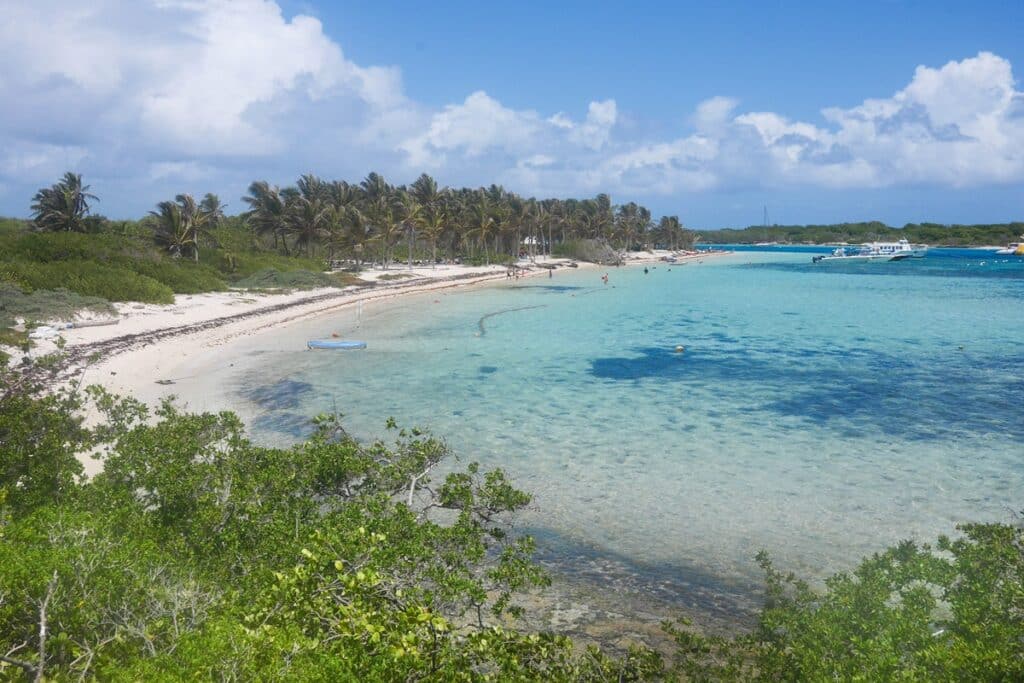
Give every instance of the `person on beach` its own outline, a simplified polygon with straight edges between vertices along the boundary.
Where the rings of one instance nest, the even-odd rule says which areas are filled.
[[[552,278],[553,276],[553,269],[549,269],[549,278]]]

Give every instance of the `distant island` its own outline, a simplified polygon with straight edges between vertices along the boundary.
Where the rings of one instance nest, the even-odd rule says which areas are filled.
[[[701,230],[701,242],[716,244],[755,244],[760,243],[811,244],[860,243],[875,241],[889,241],[903,238],[915,243],[921,243],[933,246],[965,247],[1003,245],[1016,240],[1024,233],[1024,222],[1014,222],[1001,224],[974,224],[970,225],[926,223],[910,223],[898,228],[878,221],[865,222],[830,224],[751,226],[740,229]]]

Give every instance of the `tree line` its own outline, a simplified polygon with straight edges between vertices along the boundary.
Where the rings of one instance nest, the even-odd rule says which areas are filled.
[[[873,241],[893,241],[903,238],[915,243],[923,243],[936,246],[969,246],[1002,245],[1019,240],[1024,233],[1024,222],[1014,222],[999,224],[950,225],[934,223],[908,223],[901,227],[894,227],[878,221],[820,225],[787,225],[751,226],[741,229],[727,229],[703,232],[705,242],[727,244],[754,244],[760,242],[774,242],[794,244],[811,244],[858,243]]]
[[[584,199],[529,199],[495,184],[485,188],[444,188],[426,173],[409,185],[394,185],[374,171],[358,184],[342,180],[327,181],[309,173],[299,178],[293,186],[280,187],[263,180],[252,182],[242,200],[248,209],[240,216],[253,235],[284,254],[322,255],[329,259],[346,258],[359,264],[372,259],[386,267],[396,260],[396,250],[402,246],[410,262],[415,252],[436,263],[441,252],[449,261],[465,256],[488,263],[549,253],[575,240],[594,239],[621,250],[661,247],[675,250],[691,248],[699,237],[684,227],[678,216],[664,216],[655,222],[649,209],[634,202],[614,206],[607,193]],[[173,200],[161,201],[148,218],[155,242],[173,256],[199,259],[199,245],[224,218],[224,204],[212,193],[197,202],[191,194],[179,194]],[[87,232],[100,230],[102,221],[89,214],[89,202],[97,200],[79,174],[68,173],[55,185],[38,191],[32,204],[33,224],[40,230]]]

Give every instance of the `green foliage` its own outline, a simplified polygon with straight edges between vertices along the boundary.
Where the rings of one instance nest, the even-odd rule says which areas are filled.
[[[863,561],[854,572],[830,577],[825,594],[819,594],[794,577],[777,572],[763,553],[759,558],[767,574],[767,600],[759,632],[758,666],[763,675],[774,680],[918,680],[923,681],[1024,680],[1024,529],[1018,526],[994,524],[961,526],[961,539],[940,538],[937,549],[906,542]]]
[[[40,189],[34,197],[32,207],[34,224],[39,230],[77,232],[96,232],[102,224],[102,220],[92,220],[89,216],[89,201],[98,201],[97,197],[89,193],[89,186],[83,185],[81,175],[67,171],[61,181],[50,187]]]
[[[19,233],[27,231],[30,227],[27,221],[12,218],[0,217],[0,236],[15,233]]]
[[[107,421],[91,433],[69,414],[81,404],[60,405],[10,378],[2,407],[6,463],[24,467],[43,454],[67,466],[77,449],[104,443],[105,471],[92,483],[76,483],[51,468],[32,473],[42,487],[5,468],[0,521],[0,648],[9,655],[0,672],[41,678],[92,677],[131,680],[233,674],[244,679],[392,680],[426,676],[439,680],[593,680],[654,670],[658,658],[646,652],[618,661],[593,650],[581,658],[566,638],[509,632],[485,623],[486,617],[512,610],[515,591],[547,581],[529,559],[533,543],[508,537],[499,518],[527,504],[530,497],[514,489],[500,471],[483,472],[475,464],[432,491],[428,473],[448,452],[443,443],[417,430],[399,431],[394,445],[358,443],[347,436],[336,417],[319,417],[313,438],[291,449],[265,449],[249,442],[234,415],[189,415],[166,403],[151,422],[139,404],[118,400],[97,388],[89,396]],[[39,638],[39,622],[49,623],[49,638]]]
[[[613,264],[619,262],[619,256],[605,243],[592,239],[582,239],[568,241],[556,246],[553,252],[555,256],[602,264]]]
[[[509,259],[507,254],[498,253],[491,250],[483,249],[482,251],[464,256],[462,261],[465,265],[476,266],[482,266],[486,265],[506,263]]]
[[[53,375],[56,367],[45,358],[33,368],[24,368],[16,371],[0,363],[0,479],[0,499],[7,510],[16,515],[23,514],[42,506],[60,502],[77,494],[77,482],[83,471],[76,455],[93,444],[92,435],[76,414],[82,400],[73,392],[64,389],[45,393],[40,389],[41,384]]]
[[[166,402],[153,417],[136,401],[119,399],[98,388],[43,392],[59,371],[52,358],[18,370],[0,368],[0,648],[0,678],[7,680],[176,680],[187,679],[278,680],[598,681],[675,680],[728,681],[880,680],[937,681],[1024,680],[1024,527],[1004,524],[967,524],[956,539],[941,538],[935,547],[907,542],[865,560],[852,572],[832,576],[821,591],[775,569],[765,553],[758,557],[767,576],[766,603],[755,632],[731,638],[700,634],[684,623],[664,625],[677,647],[665,657],[641,647],[615,658],[592,646],[583,651],[563,636],[519,630],[504,616],[521,614],[516,598],[525,589],[547,586],[547,576],[532,562],[533,541],[510,533],[505,520],[531,500],[499,470],[485,471],[474,463],[434,483],[429,474],[449,453],[443,442],[418,430],[401,430],[389,419],[394,441],[361,444],[345,433],[338,416],[320,416],[313,437],[289,449],[266,448],[249,442],[239,419],[231,414],[187,414]],[[105,461],[104,473],[84,483],[76,455],[93,450]],[[103,419],[88,429],[76,415],[87,400]]]
[[[30,344],[30,340],[27,332],[6,328],[0,327],[0,347],[5,346],[26,350],[28,350]],[[6,364],[8,361],[8,355],[4,352],[0,350],[0,364]]]
[[[343,286],[341,281],[333,275],[319,272],[314,272],[303,270],[295,270],[282,272],[272,268],[260,271],[236,282],[234,286],[250,289],[310,289],[322,287],[338,287]]]
[[[139,259],[132,263],[133,270],[139,274],[153,279],[168,287],[176,294],[194,294],[212,291],[220,291],[229,288],[225,279],[215,268],[204,263],[196,263],[185,260],[164,259],[156,260]]]
[[[145,237],[137,236],[139,226],[146,226],[144,221],[140,223],[123,222],[109,225],[109,232],[98,234],[66,232],[35,233],[25,232],[0,233],[0,283],[46,298],[43,291],[62,288],[74,294],[114,301],[138,301],[150,303],[171,303],[175,293],[188,294],[227,290],[231,281],[237,281],[234,286],[261,288],[302,288],[359,284],[358,278],[318,272],[324,265],[318,260],[283,256],[275,253],[255,251],[243,246],[236,251],[220,248],[200,248],[201,263],[163,254],[152,245],[151,228],[140,229]],[[238,223],[226,220],[216,231],[216,238],[235,245],[244,245],[246,231]],[[59,296],[52,296],[52,308],[59,313]],[[83,301],[83,307],[94,306]]]
[[[1018,241],[1020,235],[1024,233],[1024,223],[1018,222],[1004,224],[958,225],[944,225],[931,223],[908,224],[899,229],[877,221],[861,223],[844,223],[831,225],[755,226],[742,229],[733,229],[702,231],[702,241],[706,243],[727,243],[746,244],[768,241],[791,243],[831,244],[839,242],[854,243],[893,240],[904,238],[912,242],[941,246],[971,246],[1004,245],[1012,241]]]
[[[150,277],[144,276],[125,268],[95,261],[64,261],[51,263],[12,262],[1,264],[0,278],[18,285],[28,290],[64,288],[85,296],[105,298],[110,301],[138,301],[152,303],[173,303],[174,293],[171,288]]]
[[[87,297],[76,294],[65,289],[33,291],[27,294],[22,291],[20,287],[0,279],[0,345],[4,345],[28,349],[29,339],[26,332],[12,329],[18,320],[23,320],[28,327],[38,322],[58,320],[71,320],[78,312],[85,311],[113,314],[114,310],[106,300],[95,297]]]
[[[25,637],[38,630],[41,612],[45,614],[50,629],[43,654],[26,646],[9,655],[23,663],[22,672],[43,665],[47,680],[61,680],[78,675],[105,678],[115,675],[127,662],[172,651],[183,634],[199,627],[220,602],[220,591],[213,585],[196,577],[176,558],[173,548],[159,544],[134,519],[120,512],[99,514],[78,508],[45,506],[7,526],[0,551],[0,595],[16,596],[20,599],[0,603],[0,633]],[[14,673],[9,665],[6,672],[0,667],[0,676],[6,679]],[[4,652],[18,644],[4,637]]]
[[[100,313],[115,314],[114,308],[105,300],[97,297],[85,297],[65,289],[49,290],[40,290],[25,294],[18,288],[8,283],[0,282],[0,328],[12,326],[17,318],[30,322],[37,321],[70,320],[80,311],[89,311]]]

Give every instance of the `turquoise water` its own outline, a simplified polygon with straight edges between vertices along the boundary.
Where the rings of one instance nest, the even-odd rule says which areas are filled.
[[[389,305],[350,309],[241,342],[234,368],[218,368],[222,387],[251,419],[256,438],[281,444],[304,433],[309,414],[340,409],[350,430],[363,437],[380,437],[388,415],[443,436],[463,460],[504,467],[536,500],[520,524],[540,537],[543,557],[554,566],[681,599],[747,605],[760,579],[753,555],[766,547],[781,566],[816,578],[851,566],[857,558],[904,538],[932,539],[964,521],[1005,521],[1024,504],[1024,260],[999,259],[982,251],[933,252],[924,260],[893,264],[811,265],[809,253],[740,253],[683,266],[611,269],[607,287],[593,269],[462,291],[409,296]],[[359,352],[305,352],[305,340],[333,334],[367,340],[369,349]]]

